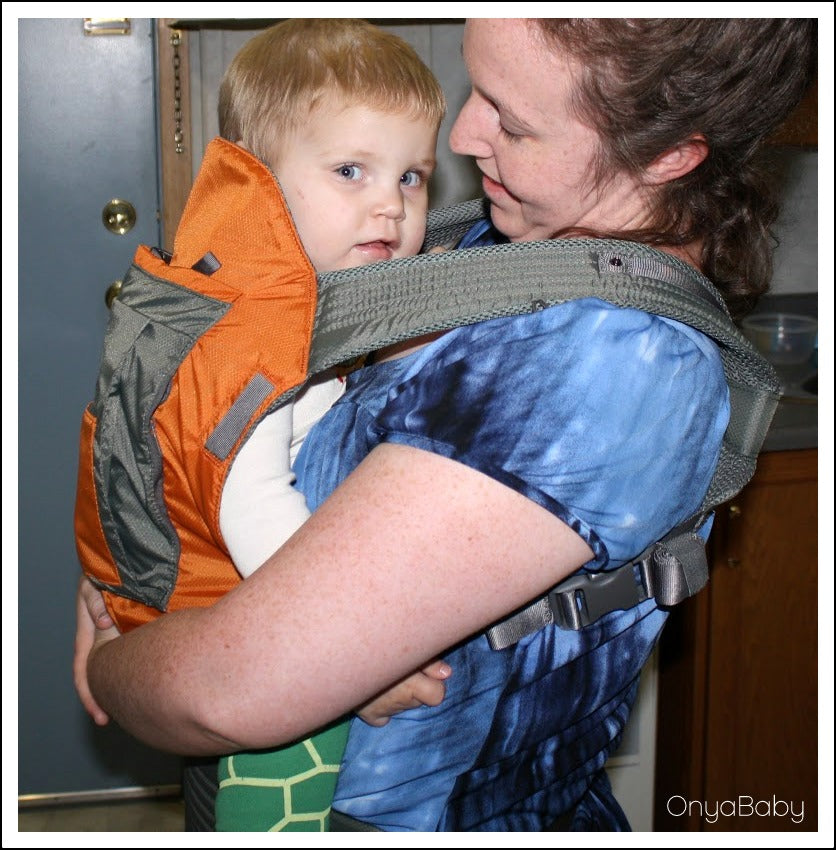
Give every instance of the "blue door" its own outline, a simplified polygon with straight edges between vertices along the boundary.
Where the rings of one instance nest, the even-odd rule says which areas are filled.
[[[18,438],[19,698],[19,795],[48,795],[179,783],[180,760],[143,747],[115,727],[97,728],[81,709],[73,688],[71,666],[74,631],[74,601],[79,569],[72,532],[80,421],[83,408],[92,398],[107,315],[104,293],[128,269],[138,243],[160,245],[153,19],[131,19],[128,34],[84,35],[82,19],[19,19],[19,121]],[[127,206],[104,209],[113,200],[127,201],[137,213],[135,227],[121,234],[104,226],[107,218],[117,231],[124,229]]]

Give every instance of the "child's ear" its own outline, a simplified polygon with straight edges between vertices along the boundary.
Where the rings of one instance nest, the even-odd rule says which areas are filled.
[[[676,179],[692,171],[701,164],[708,154],[708,143],[701,134],[697,134],[670,148],[654,160],[647,169],[647,176],[650,183],[656,185],[666,183]]]

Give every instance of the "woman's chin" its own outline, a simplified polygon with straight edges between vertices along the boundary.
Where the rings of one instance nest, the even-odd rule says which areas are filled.
[[[521,216],[519,206],[514,209],[505,204],[499,204],[490,199],[490,217],[494,227],[511,241],[530,241],[549,238],[545,229],[535,227]]]

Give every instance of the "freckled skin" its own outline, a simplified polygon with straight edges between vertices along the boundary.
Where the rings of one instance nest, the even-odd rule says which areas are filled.
[[[463,44],[463,55],[472,84],[472,93],[460,112],[451,131],[450,146],[455,153],[472,156],[484,176],[483,189],[491,204],[491,217],[495,226],[513,241],[547,239],[563,228],[578,227],[628,230],[645,216],[645,193],[635,180],[619,175],[602,191],[594,190],[588,179],[597,143],[596,131],[578,121],[570,107],[570,97],[580,68],[570,55],[560,55],[544,46],[525,19],[473,19],[466,23]],[[549,99],[541,98],[539,89],[532,89],[532,79],[550,80]]]
[[[309,520],[262,568],[210,608],[177,611],[94,651],[90,667],[90,684],[103,709],[127,729],[152,745],[175,752],[201,754],[280,745],[344,714],[457,642],[547,589],[592,557],[589,548],[574,532],[544,509],[492,479],[454,461],[409,447],[387,443],[375,449]],[[317,610],[318,629],[310,636],[309,611]],[[428,557],[428,528],[432,528],[432,557]],[[154,655],[164,652],[167,662],[162,665]]]

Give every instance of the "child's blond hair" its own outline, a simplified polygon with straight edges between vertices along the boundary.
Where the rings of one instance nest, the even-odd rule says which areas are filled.
[[[321,102],[331,96],[336,96],[350,105],[362,104],[389,112],[401,112],[415,118],[425,118],[438,128],[445,114],[446,102],[439,83],[411,46],[401,39],[362,19],[289,19],[271,27],[247,42],[234,58],[221,81],[218,110],[220,135],[233,142],[240,142],[265,162],[272,162],[285,138],[305,121]]]

